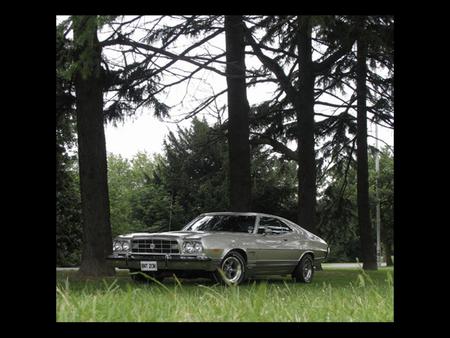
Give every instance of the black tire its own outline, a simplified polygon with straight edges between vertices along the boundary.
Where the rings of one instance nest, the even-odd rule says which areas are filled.
[[[307,283],[311,283],[314,273],[314,263],[312,255],[308,254],[307,254],[302,257],[302,258],[293,273],[293,278],[294,278],[296,282]]]
[[[164,278],[164,277],[159,274],[152,274],[148,273],[138,270],[130,270],[132,280],[138,283],[141,283],[148,284],[152,282],[154,282],[150,279],[145,277],[148,276],[158,281],[158,282],[162,282]],[[145,274],[146,276],[142,275]]]
[[[221,262],[218,270],[213,273],[213,279],[217,282],[221,284],[232,285],[238,285],[242,283],[246,279],[247,269],[245,258],[240,253],[236,251],[232,251],[225,256]]]

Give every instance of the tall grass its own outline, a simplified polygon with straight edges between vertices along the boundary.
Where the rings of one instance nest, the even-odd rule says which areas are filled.
[[[126,275],[100,281],[81,281],[67,275],[59,275],[57,283],[57,321],[121,321],[125,322],[198,321],[226,322],[243,321],[249,322],[258,321],[307,322],[316,321],[324,322],[333,321],[393,321],[393,284],[392,269],[382,269],[378,271],[367,273],[361,270],[346,270],[340,269],[316,272],[314,282],[310,284],[298,284],[289,279],[282,279],[251,281],[237,287],[231,287],[216,285],[205,280],[201,282],[188,282],[175,279],[147,285],[134,284]]]

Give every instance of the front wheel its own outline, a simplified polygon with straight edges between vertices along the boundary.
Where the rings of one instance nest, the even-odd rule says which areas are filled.
[[[314,264],[312,256],[308,254],[306,254],[300,261],[293,274],[294,279],[298,282],[307,283],[311,283],[314,273]]]
[[[218,271],[215,271],[213,276],[216,281],[223,284],[232,285],[237,285],[245,280],[246,268],[245,260],[243,256],[238,252],[231,252],[225,256],[220,265]]]

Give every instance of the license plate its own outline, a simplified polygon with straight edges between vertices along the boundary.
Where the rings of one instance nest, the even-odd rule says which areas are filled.
[[[157,262],[155,261],[141,261],[140,264],[141,270],[144,271],[157,271]]]

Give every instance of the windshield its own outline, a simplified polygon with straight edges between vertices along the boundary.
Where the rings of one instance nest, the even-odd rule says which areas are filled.
[[[186,226],[183,230],[188,231],[213,231],[238,232],[251,233],[253,232],[256,216],[232,215],[205,215],[195,219]]]

